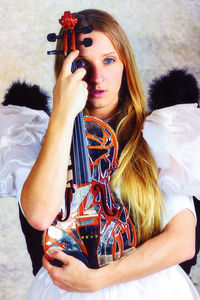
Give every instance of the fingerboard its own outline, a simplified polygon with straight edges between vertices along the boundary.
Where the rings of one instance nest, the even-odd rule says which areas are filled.
[[[72,147],[71,151],[73,170],[73,180],[74,184],[80,184],[89,183],[92,181],[90,167],[89,157],[86,138],[84,122],[83,116],[83,112],[82,111],[76,116],[73,130],[72,143]],[[73,72],[77,69],[77,65],[75,60],[72,64],[72,72]]]

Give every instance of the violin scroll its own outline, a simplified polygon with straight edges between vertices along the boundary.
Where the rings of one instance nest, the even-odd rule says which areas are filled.
[[[64,39],[64,50],[57,50],[47,51],[48,56],[49,55],[64,54],[66,57],[70,52],[75,50],[77,45],[83,45],[86,47],[88,47],[92,45],[92,39],[88,38],[84,38],[84,40],[82,41],[76,41],[76,35],[81,33],[86,34],[91,32],[92,31],[92,27],[91,26],[87,26],[80,29],[76,29],[75,27],[78,21],[78,17],[77,19],[70,11],[65,11],[63,16],[59,19],[59,23],[63,26],[64,30],[64,34],[62,35],[57,35],[54,33],[49,33],[47,36],[47,40],[50,42],[54,42],[58,39]]]
[[[59,19],[59,23],[65,28],[71,29],[75,29],[74,28],[78,21],[78,18],[74,17],[73,13],[72,15],[70,11],[65,11],[63,16]]]

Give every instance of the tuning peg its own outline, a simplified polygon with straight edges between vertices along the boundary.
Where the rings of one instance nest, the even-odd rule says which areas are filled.
[[[85,45],[83,46],[88,47],[92,45],[92,39],[90,38],[84,38],[84,40],[82,41],[76,42],[76,45]]]
[[[50,42],[54,42],[58,39],[62,39],[65,37],[63,36],[57,35],[54,33],[49,33],[47,36],[47,40]],[[92,31],[92,27],[90,26],[86,26],[88,27],[84,27],[80,29],[75,29],[75,33],[78,34],[78,33],[82,33],[86,34],[91,32]]]
[[[47,40],[50,42],[54,42],[58,39],[64,39],[64,35],[60,36],[61,35],[57,35],[54,33],[49,33],[47,36]],[[75,33],[78,34],[78,33],[82,33],[86,34],[91,32],[92,31],[92,27],[90,26],[86,26],[88,27],[84,27],[80,29],[75,29]],[[86,44],[85,47],[88,47]]]
[[[77,34],[78,33],[82,33],[86,34],[92,32],[92,27],[91,26],[88,26],[84,27],[80,29],[75,29],[75,33]]]
[[[49,33],[47,36],[47,40],[50,42],[54,42],[58,39],[63,39],[64,37],[65,36],[61,36],[54,34],[56,33]]]
[[[64,51],[62,50],[54,50],[50,51],[47,51],[47,55],[53,55],[60,54],[64,54]]]

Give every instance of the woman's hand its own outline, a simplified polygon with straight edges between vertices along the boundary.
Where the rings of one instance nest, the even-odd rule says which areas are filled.
[[[69,292],[94,292],[98,290],[99,281],[95,280],[98,270],[94,269],[90,269],[86,267],[84,263],[77,259],[72,256],[66,254],[61,250],[54,250],[54,252],[51,252],[51,256],[56,259],[63,262],[65,264],[61,268],[59,267],[52,266],[48,260],[44,255],[43,260],[43,265],[49,274],[54,284],[60,288]]]
[[[85,69],[81,68],[77,69],[74,73],[71,72],[72,62],[78,57],[79,51],[77,50],[70,53],[65,59],[62,68],[54,88],[53,91],[53,110],[52,112],[62,116],[66,114],[70,114],[75,117],[85,106],[87,100],[88,92],[87,87],[87,83],[83,79],[86,73]]]

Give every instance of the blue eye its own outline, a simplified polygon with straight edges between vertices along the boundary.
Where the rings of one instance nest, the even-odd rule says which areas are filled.
[[[77,64],[77,68],[86,67],[87,65],[87,63],[83,60],[78,60],[76,62]]]
[[[115,60],[112,58],[107,58],[105,61],[106,64],[110,64],[114,62]]]

